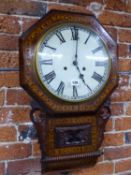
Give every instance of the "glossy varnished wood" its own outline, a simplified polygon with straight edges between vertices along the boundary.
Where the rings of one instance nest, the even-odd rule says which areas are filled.
[[[37,23],[33,26],[26,32],[24,33],[20,39],[20,80],[21,84],[28,92],[32,96],[49,111],[52,113],[66,113],[71,112],[69,113],[80,112],[88,112],[95,111],[100,107],[103,102],[116,86],[117,84],[117,55],[116,48],[117,50],[116,44],[113,40],[105,30],[99,23],[95,17],[91,15],[80,14],[68,12],[56,11],[51,11]],[[46,32],[53,27],[64,23],[78,23],[91,28],[93,30],[99,35],[106,45],[106,46],[109,51],[109,55],[112,61],[111,73],[108,81],[106,85],[102,91],[94,98],[90,100],[82,102],[76,103],[63,102],[63,101],[58,99],[53,96],[45,89],[41,86],[40,82],[37,77],[36,74],[33,62],[34,61],[35,49],[37,44],[41,38],[45,33]]]
[[[21,36],[20,41],[20,85],[37,101],[32,103],[31,118],[37,130],[42,156],[41,163],[43,172],[50,171],[55,171],[72,169],[81,167],[85,166],[85,167],[93,165],[96,163],[98,158],[102,153],[99,149],[101,144],[104,137],[103,133],[105,128],[106,123],[111,114],[110,108],[110,104],[106,101],[113,90],[116,86],[118,81],[117,70],[117,46],[115,42],[92,14],[83,14],[71,12],[52,10],[40,20]],[[104,42],[109,52],[109,55],[112,62],[111,71],[108,81],[105,86],[103,90],[96,96],[90,100],[76,103],[65,102],[56,98],[49,93],[46,89],[42,87],[40,82],[36,75],[35,69],[34,67],[35,51],[37,44],[41,38],[47,31],[53,27],[60,25],[66,23],[77,23],[85,26],[91,29],[99,35]],[[90,140],[86,139],[88,134],[89,139]]]

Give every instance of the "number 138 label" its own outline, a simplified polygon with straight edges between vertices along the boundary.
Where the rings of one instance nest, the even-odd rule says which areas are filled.
[[[79,80],[71,80],[71,86],[79,86]]]

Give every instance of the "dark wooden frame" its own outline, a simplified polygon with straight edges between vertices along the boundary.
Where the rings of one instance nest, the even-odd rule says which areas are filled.
[[[45,106],[45,108],[48,112],[53,113],[68,113],[87,112],[91,112],[95,111],[99,108],[115,87],[116,87],[118,78],[117,75],[117,46],[115,42],[97,20],[93,15],[88,15],[76,13],[62,11],[52,10],[44,17],[40,20],[20,37],[20,83],[25,90],[36,100],[43,106]],[[106,85],[102,91],[94,98],[90,100],[76,103],[70,103],[62,101],[58,99],[51,95],[48,91],[44,90],[44,94],[43,92],[43,88],[40,83],[40,82],[36,76],[36,74],[33,65],[34,56],[35,52],[35,48],[38,42],[45,32],[46,32],[53,27],[64,23],[73,23],[71,22],[82,24],[86,26],[91,28],[93,30],[99,35],[106,45],[107,48],[109,52],[110,57],[112,61],[111,72],[109,79]]]
[[[73,12],[60,11],[56,10],[52,10],[22,35],[20,39],[20,83],[23,88],[38,102],[36,103],[32,103],[31,118],[36,128],[40,145],[42,156],[41,162],[43,172],[60,170],[76,168],[83,166],[90,166],[95,164],[98,158],[102,153],[99,149],[104,136],[103,131],[104,133],[105,125],[111,114],[110,107],[109,109],[110,104],[105,102],[113,90],[117,85],[118,81],[117,66],[117,47],[116,43],[101,25],[95,17],[91,14],[85,14]],[[89,27],[97,33],[105,43],[112,61],[111,72],[108,81],[105,86],[103,90],[96,96],[90,100],[76,103],[69,103],[58,99],[53,96],[45,89],[41,85],[41,84],[36,75],[33,62],[34,60],[35,49],[37,44],[43,35],[50,29],[63,23],[77,23]],[[81,142],[77,144],[72,142],[68,147],[64,142],[61,144],[57,142],[56,135],[61,138],[57,132],[65,133],[64,137],[66,137],[69,141],[71,126],[75,127],[73,128],[79,131],[80,125],[83,129],[86,125],[90,127],[89,131],[88,133],[87,129],[85,134],[90,134],[90,140],[83,144]],[[84,138],[84,136],[80,135],[79,138]],[[67,130],[69,134],[66,135]]]

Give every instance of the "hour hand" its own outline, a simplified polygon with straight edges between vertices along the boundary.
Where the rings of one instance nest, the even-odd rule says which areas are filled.
[[[79,73],[79,77],[87,88],[91,91],[92,91],[90,87],[89,87],[85,81],[83,73],[82,75],[79,67],[78,64],[78,62],[76,61],[77,60],[73,61],[73,65],[75,65]]]
[[[80,73],[79,78],[80,76],[80,78],[83,82],[86,87],[91,91],[93,91],[91,89],[85,81],[84,76],[84,75]]]

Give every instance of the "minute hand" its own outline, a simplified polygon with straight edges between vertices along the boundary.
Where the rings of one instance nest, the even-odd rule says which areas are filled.
[[[76,43],[76,47],[75,58],[75,59],[77,63],[78,53],[78,35],[77,33]]]

